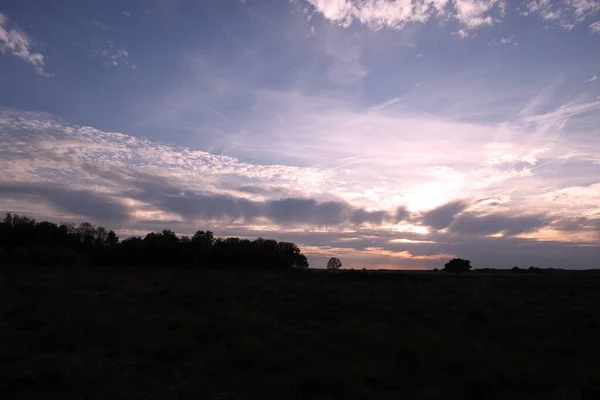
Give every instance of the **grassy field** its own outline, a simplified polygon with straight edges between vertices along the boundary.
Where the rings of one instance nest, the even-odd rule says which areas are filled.
[[[525,399],[600,399],[600,279],[573,276],[468,274],[458,277],[441,273],[355,274],[312,272],[249,272],[146,269],[57,269],[29,268],[21,270],[7,270],[0,272],[0,392],[7,398],[29,398],[94,399],[117,398],[293,399],[414,399],[470,398]]]

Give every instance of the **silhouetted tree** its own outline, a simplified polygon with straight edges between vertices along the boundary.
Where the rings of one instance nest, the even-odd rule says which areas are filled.
[[[340,259],[335,257],[331,257],[328,261],[326,266],[327,270],[332,271],[337,271],[342,268],[342,263]]]
[[[7,263],[51,265],[74,265],[83,264],[137,266],[161,266],[182,265],[212,268],[281,269],[308,269],[308,261],[295,244],[260,238],[253,241],[237,238],[225,238],[215,239],[211,231],[197,231],[191,238],[178,236],[173,231],[166,229],[160,232],[149,232],[144,238],[136,237],[128,238],[120,242],[115,232],[87,222],[78,225],[66,224],[57,225],[51,222],[37,222],[31,218],[8,213],[0,222],[0,262]]]
[[[463,272],[469,271],[472,268],[470,264],[470,261],[465,259],[455,258],[446,263],[444,268],[443,271],[448,272],[455,273],[458,275]]]
[[[191,240],[192,254],[193,264],[202,267],[210,267],[210,256],[215,240],[212,231],[197,231],[193,236]]]
[[[303,255],[298,247],[294,243],[286,242],[279,242],[277,251],[279,259],[278,262],[279,266],[285,268],[304,269],[308,269],[309,265],[306,256]]]

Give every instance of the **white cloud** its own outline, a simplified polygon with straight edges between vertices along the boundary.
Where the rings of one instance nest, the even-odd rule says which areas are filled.
[[[229,193],[231,184],[272,186],[291,192],[301,191],[306,194],[317,195],[323,191],[322,185],[334,174],[333,170],[277,165],[260,165],[241,161],[236,158],[187,149],[176,149],[170,146],[118,133],[102,131],[89,127],[60,123],[48,115],[13,111],[0,111],[0,139],[3,144],[0,154],[0,168],[4,173],[3,179],[15,181],[42,181],[98,188],[99,181],[88,181],[85,165],[92,165],[99,169],[143,172],[164,179],[188,189],[222,194]],[[48,170],[63,172],[45,175]]]
[[[469,32],[465,29],[460,29],[460,30],[456,32],[456,36],[457,35],[463,39],[468,37],[469,36]]]
[[[529,0],[525,6],[528,9],[522,14],[535,14],[539,16],[544,20],[550,22],[554,22],[564,29],[571,30],[578,24],[582,22],[587,18],[600,12],[600,3],[596,0],[562,0],[558,1],[552,0]]]
[[[376,30],[384,28],[402,29],[406,24],[418,22],[423,23],[435,17],[454,19],[468,30],[476,29],[482,26],[493,24],[496,20],[495,12],[500,17],[504,11],[504,3],[499,0],[426,0],[422,1],[404,0],[366,0],[362,1],[350,0],[306,0],[320,13],[326,18],[342,26],[348,26],[355,20]]]
[[[40,75],[45,76],[51,76],[44,71],[45,57],[41,53],[33,52],[34,43],[33,42],[26,33],[16,28],[8,28],[9,22],[8,17],[5,15],[0,13],[0,53],[9,53],[20,58],[35,67],[36,72]]]
[[[410,23],[423,23],[435,18],[454,20],[462,26],[458,32],[460,37],[467,37],[469,31],[498,22],[505,16],[508,5],[506,1],[498,0],[359,0],[306,0],[325,18],[347,28],[355,20],[375,30],[384,28],[401,29]],[[600,12],[600,2],[593,0],[527,0],[523,6],[524,10],[521,15],[536,15],[548,22],[553,22],[566,29],[570,30],[587,18]],[[600,32],[600,21],[590,25],[590,32],[595,33]]]
[[[455,18],[462,24],[471,29],[486,25],[490,25],[494,23],[494,19],[489,13],[496,7],[502,7],[501,2],[494,0],[457,0],[453,2],[456,11]]]
[[[133,14],[131,12],[124,10],[122,11],[122,15],[124,15],[125,17],[129,17]]]

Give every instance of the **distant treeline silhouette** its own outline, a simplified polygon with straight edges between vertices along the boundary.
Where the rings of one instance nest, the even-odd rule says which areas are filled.
[[[211,231],[197,231],[191,238],[185,236],[179,237],[171,230],[149,233],[144,237],[130,237],[120,241],[114,231],[86,222],[77,225],[64,223],[58,224],[45,221],[39,222],[29,217],[7,213],[0,223],[0,262],[4,264],[37,265],[98,265],[131,266],[193,266],[201,268],[262,269],[308,269],[307,259],[295,244],[260,238],[252,241],[233,237],[215,239]]]
[[[542,268],[531,266],[528,268],[520,268],[516,266],[511,269],[501,269],[487,268],[475,269],[474,272],[489,273],[505,272],[518,273],[527,273],[529,274],[534,273],[551,273],[553,272],[562,271],[562,269],[550,268]]]

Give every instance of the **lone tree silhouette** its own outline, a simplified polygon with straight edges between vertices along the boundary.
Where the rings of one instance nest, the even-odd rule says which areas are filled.
[[[470,261],[465,259],[455,258],[446,263],[444,268],[443,271],[448,272],[456,273],[458,275],[462,272],[464,272],[468,271],[472,268],[470,264]]]
[[[333,257],[331,258],[330,258],[327,264],[327,270],[332,271],[337,271],[342,267],[342,263],[339,258]]]

